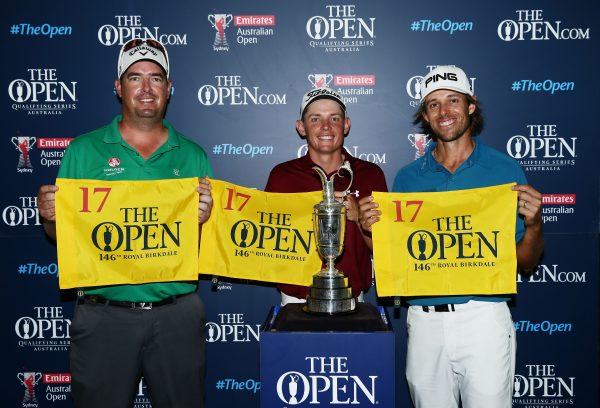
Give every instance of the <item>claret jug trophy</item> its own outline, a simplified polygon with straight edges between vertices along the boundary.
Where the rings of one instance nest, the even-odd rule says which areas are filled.
[[[348,284],[348,278],[336,268],[334,262],[342,254],[346,222],[346,209],[343,203],[336,201],[334,195],[334,180],[336,176],[340,177],[340,171],[345,170],[350,174],[350,181],[348,188],[344,191],[344,195],[348,194],[352,185],[353,173],[349,162],[345,161],[341,167],[328,180],[326,175],[320,167],[312,167],[320,175],[323,186],[323,200],[314,206],[313,217],[314,230],[318,254],[326,261],[326,266],[313,276],[312,284],[309,288],[309,293],[306,304],[303,309],[307,313],[332,315],[354,312],[356,305],[356,300],[352,295],[352,291]]]

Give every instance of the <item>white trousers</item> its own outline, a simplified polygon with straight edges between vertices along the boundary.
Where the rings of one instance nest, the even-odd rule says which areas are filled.
[[[409,306],[407,320],[408,341],[407,350],[406,375],[412,400],[416,408],[456,408],[462,399],[462,408],[511,408],[514,379],[516,347],[515,331],[510,312],[506,302],[491,302],[471,301],[462,305],[455,305],[455,311],[444,312],[426,311],[420,306]]]

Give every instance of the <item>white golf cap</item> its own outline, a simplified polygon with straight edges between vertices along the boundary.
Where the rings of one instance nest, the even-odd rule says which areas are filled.
[[[313,102],[320,99],[331,99],[337,102],[342,108],[345,114],[346,110],[346,107],[340,94],[329,88],[324,87],[313,89],[304,94],[301,102],[300,115],[301,119],[303,115],[308,106]]]
[[[441,89],[453,90],[468,95],[473,96],[473,91],[472,91],[469,79],[463,70],[455,66],[443,65],[444,66],[439,66],[429,72],[421,81],[421,101],[422,103],[426,96],[435,91]]]
[[[123,74],[130,66],[139,61],[144,60],[153,61],[163,68],[166,73],[167,79],[169,76],[169,60],[167,52],[164,46],[159,41],[151,39],[143,39],[138,38],[127,41],[122,47],[119,55],[117,71],[119,80]]]

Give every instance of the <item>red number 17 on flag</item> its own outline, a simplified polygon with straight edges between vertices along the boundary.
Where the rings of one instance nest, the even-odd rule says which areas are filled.
[[[414,213],[408,222],[414,222],[417,216],[420,211],[423,204],[423,200],[417,200],[405,201],[399,200],[394,202],[396,206],[396,217],[395,222],[405,222],[405,219],[403,217],[403,208],[407,214],[409,211],[409,207],[417,207],[413,209]]]
[[[97,193],[103,193],[104,195],[100,203],[95,211],[97,212],[101,212],[112,189],[108,187],[93,187],[92,197]],[[84,213],[91,212],[89,208],[90,195],[88,187],[80,187],[80,190],[82,190],[82,209],[79,211]]]

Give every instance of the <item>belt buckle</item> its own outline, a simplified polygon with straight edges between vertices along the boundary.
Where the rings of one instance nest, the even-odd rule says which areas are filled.
[[[454,304],[439,304],[441,305],[426,306],[422,306],[423,311],[427,313],[432,312],[453,312],[455,311]]]
[[[450,311],[449,306],[448,304],[442,304],[440,305],[436,305],[434,306],[434,310],[437,312],[448,312]]]
[[[440,304],[442,305],[438,305],[434,306],[434,310],[437,312],[453,312],[455,311],[455,307],[454,304]]]
[[[152,308],[152,302],[141,302],[137,303],[133,302],[131,308],[134,309],[151,310]]]

